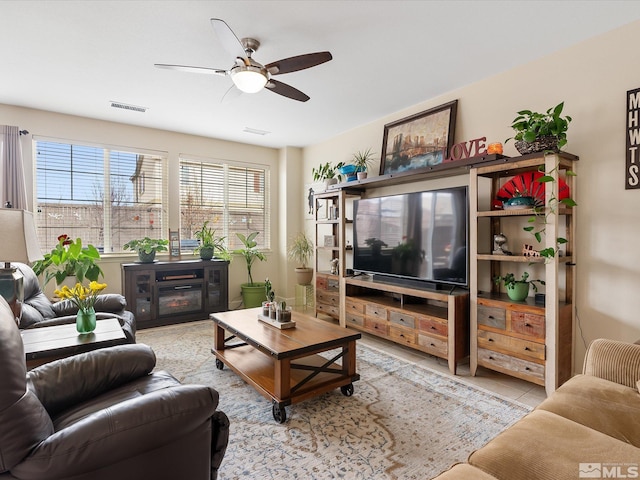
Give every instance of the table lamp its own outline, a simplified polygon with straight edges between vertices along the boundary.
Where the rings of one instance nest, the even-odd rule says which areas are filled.
[[[29,211],[7,208],[1,208],[0,213],[0,227],[3,232],[0,236],[0,294],[7,302],[11,308],[18,323],[20,322],[22,310],[22,302],[24,298],[23,276],[17,268],[11,266],[11,261],[29,263],[43,258],[37,238],[33,214]]]

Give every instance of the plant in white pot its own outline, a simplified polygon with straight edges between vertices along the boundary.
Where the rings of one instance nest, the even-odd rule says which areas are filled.
[[[344,162],[340,162],[335,166],[330,163],[332,162],[327,162],[316,167],[312,167],[312,174],[314,182],[324,182],[327,189],[329,185],[337,183],[342,177],[338,172],[340,168],[344,166]]]
[[[295,270],[298,285],[308,285],[311,283],[313,276],[313,269],[308,266],[309,261],[313,254],[314,248],[313,244],[305,232],[298,232],[295,237],[291,240],[288,250],[288,258],[296,262],[298,265]]]
[[[241,284],[242,295],[245,308],[250,308],[262,306],[262,301],[264,297],[265,287],[264,282],[254,282],[252,276],[252,266],[256,260],[265,261],[266,257],[264,253],[259,250],[258,243],[254,240],[260,233],[256,231],[246,236],[241,233],[235,233],[244,246],[231,252],[240,255],[245,259],[248,277],[248,283]]]
[[[352,161],[351,163],[356,167],[357,179],[360,180],[367,178],[367,173],[369,168],[371,167],[374,160],[374,154],[371,150],[371,148],[364,151],[358,151],[353,154]]]

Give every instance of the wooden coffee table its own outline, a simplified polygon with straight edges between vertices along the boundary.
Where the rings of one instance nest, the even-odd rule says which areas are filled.
[[[356,371],[356,340],[362,337],[360,333],[293,311],[292,318],[296,323],[295,328],[282,330],[258,321],[258,315],[262,308],[257,308],[210,314],[211,318],[215,324],[213,353],[216,357],[216,367],[221,370],[225,364],[262,395],[271,400],[273,417],[279,424],[286,421],[286,406],[321,394],[339,387],[345,396],[353,395],[353,382],[360,378]],[[317,354],[333,349],[340,349],[328,359]]]
[[[97,320],[95,331],[89,334],[78,334],[75,323],[62,325],[58,325],[20,330],[24,347],[27,367],[29,369],[54,360],[97,349],[127,343],[126,337],[117,318]]]

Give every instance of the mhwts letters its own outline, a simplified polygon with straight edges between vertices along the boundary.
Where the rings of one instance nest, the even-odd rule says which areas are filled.
[[[638,149],[640,142],[640,89],[636,89],[627,92],[627,117],[626,162],[626,176],[625,189],[635,189],[640,188],[640,159]]]

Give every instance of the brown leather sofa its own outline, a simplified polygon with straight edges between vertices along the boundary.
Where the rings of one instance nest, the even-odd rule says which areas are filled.
[[[204,386],[181,384],[167,372],[152,372],[155,365],[155,355],[148,346],[140,344],[125,345],[97,350],[45,364],[27,373],[21,337],[11,311],[5,300],[0,298],[0,480],[18,479],[67,480],[136,480],[147,478],[156,480],[183,479],[195,480],[215,479],[227,446],[229,423],[225,414],[217,410],[218,394],[214,389]]]
[[[24,278],[24,301],[22,307],[22,317],[20,323],[20,329],[39,328],[54,325],[75,323],[78,309],[69,300],[52,303],[41,290],[38,278],[28,265],[12,261],[13,266],[18,268]],[[97,320],[117,317],[129,343],[135,343],[136,323],[134,314],[126,309],[126,299],[120,294],[100,294],[97,299],[95,306]]]

